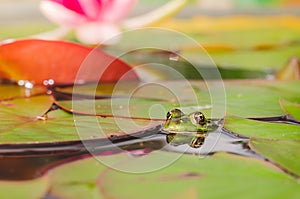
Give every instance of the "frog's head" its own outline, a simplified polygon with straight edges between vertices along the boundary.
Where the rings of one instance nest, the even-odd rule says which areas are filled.
[[[166,121],[164,125],[164,131],[167,131],[173,133],[193,133],[191,132],[198,133],[204,133],[208,131],[207,120],[202,112],[195,112],[188,114],[184,114],[181,110],[177,109],[172,109],[174,110],[169,111],[166,116]]]

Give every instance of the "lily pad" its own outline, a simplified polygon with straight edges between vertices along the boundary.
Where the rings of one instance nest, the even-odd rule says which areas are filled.
[[[184,81],[166,81],[164,82],[150,83],[130,82],[126,82],[119,84],[107,84],[79,86],[72,88],[58,88],[57,91],[59,91],[58,98],[62,95],[67,95],[76,100],[70,101],[56,101],[57,104],[67,111],[88,114],[108,116],[120,116],[150,119],[159,119],[164,121],[166,117],[166,113],[175,107],[180,107],[185,112],[190,112],[198,110],[205,112],[205,114],[210,115],[211,107],[210,102],[210,98],[203,82],[199,82],[196,87]],[[111,96],[111,99],[99,99],[100,97]],[[90,100],[91,98],[99,98],[97,100]],[[72,91],[74,92],[72,96]]]
[[[224,196],[234,198],[284,198],[282,197],[293,198],[300,194],[298,181],[270,164],[256,159],[243,157],[222,153],[218,153],[213,156],[202,159],[196,156],[185,155],[172,164],[155,172],[138,174],[120,172],[111,168],[106,168],[99,162],[93,158],[90,158],[63,165],[51,171],[51,195],[58,196],[62,198],[82,198],[82,196],[96,199],[103,198],[142,198],[182,198],[219,198]],[[121,163],[125,165],[128,163],[133,164],[141,158],[132,157],[126,162]],[[178,156],[169,152],[168,156]],[[250,190],[252,194],[245,194]]]
[[[67,111],[72,112],[71,110],[87,114],[94,114],[94,109],[97,114],[107,117],[100,117],[76,115],[75,117],[61,110],[53,111],[48,114],[48,119],[44,121],[36,116],[42,116],[51,106],[52,102],[51,97],[46,95],[34,96],[27,98],[17,98],[18,92],[23,92],[23,90],[16,86],[16,91],[10,89],[13,93],[2,94],[4,98],[9,97],[15,98],[12,100],[7,100],[2,102],[0,106],[1,124],[0,131],[1,143],[26,143],[67,141],[71,141],[83,139],[98,139],[113,135],[124,135],[124,133],[134,133],[164,122],[165,118],[167,112],[176,107],[180,107],[186,113],[201,110],[208,117],[210,116],[211,108],[210,98],[207,90],[202,82],[193,82],[190,88],[183,87],[180,81],[164,82],[179,92],[185,92],[177,97],[181,103],[175,101],[177,96],[164,89],[149,85],[135,91],[133,99],[125,98],[135,89],[136,83],[123,83],[121,88],[114,95],[121,96],[121,98],[117,98],[97,100],[86,100],[80,99],[74,102],[77,106],[73,106],[71,101],[61,101],[57,102],[59,105],[64,106]],[[227,112],[231,114],[235,114],[242,117],[260,117],[284,115],[279,104],[278,99],[283,97],[293,102],[299,102],[299,82],[284,82],[263,81],[259,82],[243,81],[225,83],[227,94]],[[91,97],[92,90],[87,85],[80,88],[78,94],[82,93]],[[105,89],[96,91],[96,94],[100,96],[106,93],[110,95],[113,89],[108,84]],[[61,87],[60,92],[71,96],[70,88],[62,89]],[[274,129],[273,125],[285,125],[283,124],[263,123],[262,126],[271,125],[270,130]],[[275,135],[285,138],[292,135],[282,135],[285,130]],[[153,91],[159,92],[161,95],[152,95]],[[4,90],[14,86],[2,86]],[[295,136],[298,140],[298,135],[296,132],[292,137]],[[81,133],[79,138],[78,131],[86,133]],[[287,125],[288,129],[294,125]],[[218,102],[214,108],[218,108]],[[237,125],[234,120],[233,125]],[[150,121],[154,119],[159,121]],[[224,125],[229,128],[227,124]]]
[[[298,88],[300,85],[300,81],[282,82],[283,81],[254,80],[252,81],[246,80],[244,81],[231,81],[225,82],[227,101],[227,113],[229,114],[236,115],[242,117],[254,118],[257,117],[270,117],[283,115],[285,114],[280,107],[279,102],[279,98],[284,98],[294,102],[300,102],[300,91]]]
[[[9,41],[0,43],[0,69],[2,77],[16,81],[23,80],[27,80],[39,85],[68,84],[72,84],[76,81],[82,82],[100,81],[105,82],[113,82],[119,80],[126,72],[127,74],[125,79],[138,79],[137,75],[132,71],[130,66],[119,59],[108,54],[97,48],[96,49],[70,42],[62,41],[52,41],[33,39]],[[100,65],[94,63],[101,63]]]
[[[300,63],[298,58],[296,57],[291,57],[291,58],[276,74],[275,78],[278,80],[299,80],[300,78]]]
[[[131,97],[132,106],[141,107],[131,112],[134,116],[136,111],[140,111],[139,115],[145,117],[149,117],[149,108],[153,105],[161,105],[164,109],[161,114],[157,113],[158,118],[164,119],[167,111],[171,108],[180,106],[183,107],[194,107],[194,110],[198,108],[212,106],[216,109],[222,110],[225,99],[221,92],[216,92],[221,88],[222,82],[211,84],[210,88],[214,93],[210,93],[203,81],[192,81],[190,87],[180,81],[166,81],[157,83],[160,85],[147,84],[133,83],[135,82],[123,83],[115,88],[113,84],[102,84],[98,87],[94,85],[77,86],[74,94],[78,95],[83,94],[86,96],[79,96],[87,99],[96,98],[103,96],[109,96],[113,93],[113,97]],[[261,80],[238,80],[234,81],[225,81],[225,90],[223,91],[224,96],[226,94],[226,109],[227,113],[243,117],[267,117],[280,116],[285,114],[281,108],[279,102],[279,98],[284,98],[294,102],[300,102],[300,89],[299,91],[300,81],[294,81],[288,82]],[[91,113],[95,109],[97,114],[104,113],[106,109],[101,109],[101,105],[105,104],[105,102],[109,107],[112,101],[117,103],[126,102],[126,99],[115,99],[111,101],[107,100],[106,102],[101,100],[91,101],[75,101],[76,107],[72,106],[72,101],[57,102],[59,104],[75,111]],[[73,88],[70,88],[58,88],[60,94],[68,95],[71,99]],[[212,96],[213,96],[216,104],[211,104]],[[210,112],[210,108],[203,112]],[[153,95],[153,93],[159,93],[159,95]],[[99,109],[94,105],[100,105]]]
[[[1,144],[27,143],[28,144],[55,142],[77,141],[82,140],[105,138],[112,135],[123,135],[126,133],[134,133],[149,126],[149,121],[137,121],[133,124],[124,119],[115,120],[114,118],[109,118],[86,116],[77,116],[75,122],[73,115],[61,110],[54,111],[49,113],[47,118],[40,117],[51,107],[52,102],[49,96],[39,96],[30,98],[10,100],[8,104],[0,105],[0,120],[1,124],[0,129],[0,136]],[[78,135],[78,131],[84,131],[84,134]]]
[[[83,114],[100,116],[113,118],[114,117],[118,118],[126,117],[129,119],[142,119],[147,120],[156,119],[164,121],[166,116],[166,113],[174,107],[178,107],[178,103],[159,102],[155,100],[139,99],[127,99],[117,98],[110,100],[111,99],[98,100],[92,101],[94,100],[70,101],[61,101],[57,102],[58,106],[64,110],[71,113]]]
[[[89,198],[93,199],[102,198],[98,190],[96,183],[97,177],[101,174],[99,173],[103,171],[107,168],[93,158],[88,158],[90,159],[85,159],[74,162],[60,166],[54,169],[48,174],[51,180],[51,185],[50,194],[59,198],[67,198],[71,199],[80,198]],[[70,172],[70,167],[74,172]]]
[[[141,82],[137,81],[132,81],[122,82],[117,84],[113,83],[89,84],[83,85],[77,85],[74,87],[58,87],[54,90],[60,94],[66,95],[70,98],[73,96],[76,100],[76,96],[83,99],[90,99],[108,97],[112,97],[114,98],[121,97],[141,98],[151,100],[158,100],[171,102],[184,101],[192,101],[196,99],[199,94],[201,94],[201,98],[208,96],[206,86],[204,81],[199,81],[195,84],[184,81],[162,81],[146,83]],[[197,90],[201,90],[198,93]],[[158,95],[154,95],[155,92]],[[182,91],[184,94],[183,96]]]
[[[239,117],[233,116],[226,116],[224,124],[224,128],[229,131],[235,133],[239,135],[246,136],[252,138],[262,138],[271,139],[292,140],[300,140],[300,126],[298,125],[281,123],[267,122],[259,121],[248,119],[244,119]]]
[[[254,71],[267,72],[271,73],[280,68],[293,56],[300,57],[300,48],[298,44],[300,30],[297,25],[300,20],[298,16],[275,16],[226,16],[218,17],[196,16],[192,18],[176,19],[169,20],[159,26],[182,33],[189,37],[195,39],[204,49],[208,51],[211,58],[219,67],[227,69],[231,68],[246,69]],[[201,66],[202,61],[207,59],[207,54],[203,53],[203,49],[198,49],[181,39],[163,33],[154,35],[156,40],[148,40],[153,44],[160,45],[160,49],[169,49],[171,45],[171,51],[179,51],[191,62]],[[154,36],[146,31],[142,34],[139,32],[130,34],[119,43],[111,48],[127,50],[134,49],[141,43],[139,38],[150,38]],[[169,40],[175,41],[170,45]],[[207,64],[212,64],[211,59]],[[138,41],[133,43],[129,41]],[[155,55],[155,64],[157,60]],[[152,46],[147,44],[144,46]]]
[[[36,86],[32,88],[29,89],[22,86],[10,85],[1,85],[0,83],[0,101],[7,100],[5,101],[16,98],[31,97],[31,96],[44,94],[46,93],[46,89],[44,87],[40,87]]]
[[[279,165],[291,172],[299,176],[300,176],[300,163],[299,163],[300,153],[299,149],[300,147],[300,141],[298,140],[277,140],[255,139],[251,139],[250,141],[250,145],[252,149],[261,154],[273,162],[274,162]]]
[[[166,21],[160,25],[161,26],[185,33],[192,36],[200,42],[206,44],[228,44],[236,48],[249,48],[264,44],[276,44],[287,43],[299,39],[299,34],[300,30],[298,26],[296,26],[300,21],[299,16],[285,15],[277,15],[265,16],[255,15],[232,16],[227,16],[218,17],[200,16],[195,16],[192,18],[186,18],[182,19],[178,18]]]
[[[17,181],[0,181],[0,198],[5,198],[24,199],[38,199],[44,197],[48,190],[49,186],[49,181],[48,177],[42,177],[35,179],[31,180]]]
[[[220,53],[218,52],[214,53],[210,53],[212,58],[217,65],[226,68],[232,67],[235,68],[239,68],[256,70],[260,69],[264,71],[264,70],[268,70],[271,72],[279,69],[284,66],[289,59],[293,56],[300,56],[300,46],[291,46],[289,47],[284,47],[276,49],[261,51],[244,51],[224,52]]]
[[[284,100],[281,100],[280,103],[284,111],[289,115],[295,119],[300,122],[300,104],[292,103],[288,101]]]

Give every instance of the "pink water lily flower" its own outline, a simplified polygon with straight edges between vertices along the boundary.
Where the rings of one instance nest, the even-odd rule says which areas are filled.
[[[43,13],[48,19],[64,28],[75,28],[77,37],[79,40],[85,43],[97,43],[102,42],[119,33],[120,29],[119,23],[123,18],[127,16],[132,9],[136,2],[136,0],[43,0],[40,6]]]
[[[92,44],[104,43],[109,44],[114,43],[117,38],[113,36],[120,34],[121,29],[128,29],[139,28],[148,25],[161,19],[176,13],[178,11],[184,6],[187,0],[171,0],[167,3],[157,9],[143,15],[126,20],[125,19],[133,8],[136,3],[136,0],[42,0],[40,6],[42,12],[47,18],[61,27],[60,29],[43,34],[35,35],[33,36],[44,39],[59,39],[68,33],[71,29],[75,29],[77,39],[83,43]]]

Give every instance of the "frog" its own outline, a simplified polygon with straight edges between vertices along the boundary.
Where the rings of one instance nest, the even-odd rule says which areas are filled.
[[[189,133],[187,132],[196,133],[194,132],[200,133],[204,133],[208,131],[208,121],[202,112],[198,111],[189,114],[185,114],[179,109],[175,108],[167,113],[166,118],[163,129],[169,132],[182,133]]]
[[[184,114],[180,109],[176,108],[169,111],[166,115],[166,120],[163,126],[162,130],[166,135],[167,142],[175,146],[181,145],[182,144],[189,143],[189,147],[190,146],[194,148],[198,148],[203,145],[205,139],[208,134],[208,132],[214,129],[214,125],[212,125],[211,120],[206,118],[204,114],[199,111],[193,112],[189,114]]]

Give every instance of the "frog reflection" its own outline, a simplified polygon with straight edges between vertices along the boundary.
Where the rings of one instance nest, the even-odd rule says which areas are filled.
[[[203,145],[205,138],[207,135],[208,134],[203,134],[199,135],[199,134],[192,135],[180,134],[171,133],[166,135],[166,139],[167,143],[168,143],[174,146],[178,146],[184,144],[188,144],[190,147],[197,148],[201,147]]]
[[[183,144],[188,144],[194,148],[199,148],[203,144],[208,131],[214,130],[214,125],[211,125],[211,121],[206,118],[203,113],[199,112],[195,112],[188,114],[184,114],[181,110],[177,109],[173,109],[167,113],[166,121],[163,127],[162,131],[167,134],[166,138],[168,143],[173,144],[171,145],[177,146]]]

